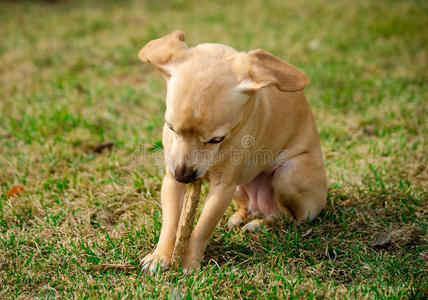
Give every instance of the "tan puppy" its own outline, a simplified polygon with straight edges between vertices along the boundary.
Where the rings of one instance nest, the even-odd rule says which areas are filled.
[[[258,215],[272,222],[278,215],[292,216],[297,220],[311,220],[317,216],[326,203],[327,185],[319,138],[311,110],[303,92],[308,80],[301,70],[260,49],[247,52],[238,52],[232,48],[221,44],[203,44],[188,49],[183,32],[175,31],[167,36],[151,41],[140,50],[139,57],[142,61],[152,64],[164,74],[167,82],[165,124],[163,130],[163,143],[165,152],[166,172],[161,188],[162,228],[156,249],[142,260],[144,270],[155,271],[157,267],[165,268],[169,267],[186,184],[200,177],[209,183],[209,192],[202,212],[190,238],[182,264],[185,271],[193,270],[198,267],[209,239],[233,198],[240,209],[230,217],[228,225],[232,227],[240,225],[251,215]],[[259,229],[261,220],[254,220],[246,225],[247,230]]]

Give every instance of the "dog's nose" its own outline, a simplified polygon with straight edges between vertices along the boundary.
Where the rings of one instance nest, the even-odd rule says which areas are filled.
[[[197,171],[192,168],[189,168],[184,165],[175,169],[175,170],[174,174],[177,181],[184,183],[189,183],[197,179]]]

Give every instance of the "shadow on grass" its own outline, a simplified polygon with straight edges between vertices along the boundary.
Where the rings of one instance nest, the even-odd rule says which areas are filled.
[[[246,269],[260,264],[270,269],[286,268],[293,273],[303,271],[323,281],[331,280],[337,283],[348,284],[376,280],[383,284],[397,284],[412,280],[418,282],[427,276],[424,266],[428,261],[426,237],[426,221],[419,205],[419,200],[397,188],[381,191],[361,192],[364,199],[354,201],[355,197],[334,189],[331,189],[327,207],[313,223],[302,223],[280,220],[271,227],[263,228],[257,233],[243,233],[240,228],[231,230],[219,229],[207,249],[204,261],[208,264],[217,264],[222,267],[239,265]],[[389,203],[392,198],[396,206]]]

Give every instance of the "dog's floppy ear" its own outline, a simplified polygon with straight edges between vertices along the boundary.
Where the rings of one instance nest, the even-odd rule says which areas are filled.
[[[188,48],[185,42],[185,36],[181,31],[177,30],[165,36],[151,41],[146,44],[139,52],[138,56],[141,61],[152,64],[157,68],[166,73],[170,75],[171,71],[170,68],[173,63],[181,60],[185,58],[188,52]]]
[[[240,87],[243,91],[256,91],[268,85],[274,85],[281,91],[293,92],[302,90],[306,87],[309,81],[305,74],[301,70],[294,66],[281,60],[273,55],[261,49],[257,49],[248,52],[247,62],[248,66],[248,74],[249,78],[243,81]]]

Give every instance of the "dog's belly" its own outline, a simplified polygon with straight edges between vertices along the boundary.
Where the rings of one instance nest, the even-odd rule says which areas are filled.
[[[272,218],[278,214],[278,210],[274,192],[272,185],[272,180],[273,174],[271,171],[270,173],[262,172],[252,180],[244,184],[239,185],[246,193],[248,197],[248,212],[254,215],[262,215],[268,218]]]
[[[292,174],[295,163],[294,159],[290,159],[282,163],[272,166],[258,175],[248,182],[240,185],[238,187],[244,190],[248,197],[248,204],[247,206],[248,212],[254,215],[262,215],[268,219],[278,216],[281,213],[275,198],[275,192],[272,183],[274,177],[280,176],[283,178]]]

